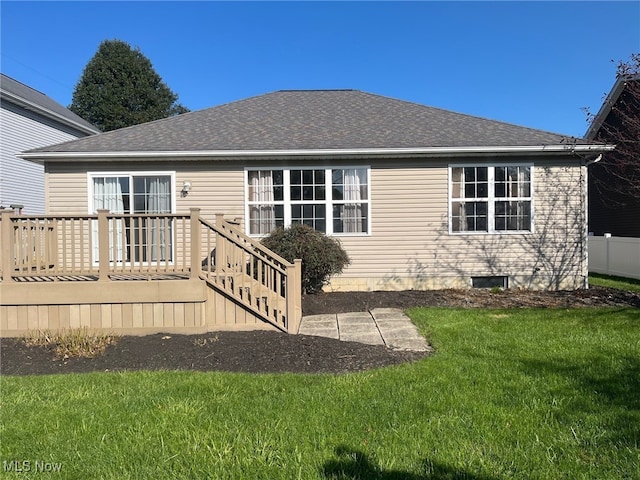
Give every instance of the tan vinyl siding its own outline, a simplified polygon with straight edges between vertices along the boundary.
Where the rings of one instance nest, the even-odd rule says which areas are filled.
[[[557,161],[534,162],[534,232],[487,234],[482,233],[450,234],[448,222],[448,163],[433,163],[417,167],[410,164],[372,167],[372,236],[368,238],[357,237],[341,238],[341,242],[349,252],[352,262],[341,277],[333,279],[329,288],[338,290],[466,287],[471,286],[471,276],[508,276],[511,286],[554,288],[581,287],[586,271],[584,247],[584,169],[577,160],[570,166],[557,166]]]
[[[413,282],[431,270],[431,250],[438,232],[446,227],[447,205],[447,165],[442,162],[430,162],[421,164],[393,162],[385,165],[373,165],[371,173],[371,203],[372,237],[341,237],[341,242],[348,251],[352,262],[342,276],[331,283],[334,289],[387,289],[408,288],[407,282]]]
[[[473,276],[507,276],[511,287],[560,288],[582,286],[586,272],[584,212],[584,169],[578,160],[517,158],[514,163],[533,163],[533,233],[449,233],[449,164],[474,162],[470,159],[458,161],[430,160],[335,162],[332,166],[371,165],[370,187],[371,235],[336,236],[349,253],[351,265],[326,288],[337,290],[385,290],[419,288],[469,287]],[[139,162],[134,170],[113,162],[76,165],[69,164],[50,166],[48,176],[49,214],[87,213],[87,171],[175,171],[176,213],[188,213],[190,207],[201,208],[202,216],[213,223],[216,213],[223,213],[227,219],[243,219],[245,210],[244,187],[244,164],[219,161],[211,162]],[[192,183],[189,194],[182,197],[180,192],[185,181]],[[282,162],[273,162],[272,167],[282,166]],[[291,164],[296,167],[306,166],[301,162]],[[481,164],[492,165],[489,160]]]
[[[440,229],[447,215],[447,169],[444,163],[430,163],[426,166],[419,166],[409,163],[404,164],[394,162],[388,165],[374,166],[371,171],[371,203],[372,235],[368,237],[340,237],[340,241],[348,251],[352,262],[339,281],[333,282],[333,286],[339,288],[341,281],[369,289],[382,288],[394,288],[400,278],[412,275],[420,265],[415,265],[416,260],[424,265],[426,261],[425,249],[431,233]]]
[[[205,169],[202,163],[195,162],[193,163],[181,164],[176,173],[176,203],[178,212],[188,212],[190,208],[201,208],[201,215],[210,222],[215,222],[215,214],[222,213],[230,220],[237,218],[241,220],[244,215],[244,182],[243,171],[241,166],[224,163],[207,164]],[[191,189],[187,196],[183,197],[180,192],[185,181],[190,181]]]
[[[242,217],[244,213],[244,188],[242,171],[228,165],[221,165],[216,169],[202,169],[202,164],[180,164],[177,171],[176,164],[169,162],[151,162],[139,164],[134,167],[124,164],[112,162],[93,162],[80,164],[54,164],[49,166],[47,173],[48,213],[52,215],[89,213],[87,173],[106,172],[132,173],[153,172],[176,172],[174,194],[177,213],[188,213],[190,208],[201,208],[201,214],[208,220],[214,222],[216,213],[224,213],[227,218]],[[185,181],[191,182],[191,190],[186,196],[182,196],[181,191]]]
[[[46,205],[46,213],[49,215],[84,215],[88,214],[88,203],[87,180],[86,172],[82,171],[78,171],[78,165],[54,165],[48,167],[45,171]]]

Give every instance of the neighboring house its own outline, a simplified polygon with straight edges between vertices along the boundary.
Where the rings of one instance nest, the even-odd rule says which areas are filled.
[[[300,221],[340,240],[352,260],[350,266],[326,288],[334,290],[384,290],[481,287],[494,286],[555,289],[587,286],[586,243],[586,164],[611,146],[352,90],[325,91],[281,91],[22,153],[21,157],[46,167],[47,215],[87,214],[104,208],[116,213],[183,213],[198,206],[204,218],[214,219],[216,212],[239,221],[242,229],[257,240],[277,227]]]
[[[33,214],[45,212],[45,194],[44,171],[42,166],[19,158],[16,154],[29,149],[40,147],[99,133],[99,130],[47,96],[3,74],[0,74],[0,207],[8,208],[12,205],[24,205],[24,213]]]
[[[619,150],[604,154],[603,162],[593,165],[589,170],[589,232],[597,236],[601,236],[608,233],[614,236],[640,238],[640,198],[633,195],[627,195],[623,192],[624,188],[615,188],[619,181],[604,166],[608,159],[620,154]],[[618,77],[613,87],[586,133],[585,138],[595,142],[618,143],[620,136],[629,137],[637,135],[640,118],[640,105],[638,101],[638,90],[640,86],[640,75]],[[616,112],[620,108],[634,108],[629,105],[634,105],[637,110],[635,126],[631,126]],[[640,179],[640,158],[635,161],[635,178]],[[599,185],[606,185],[603,190]]]

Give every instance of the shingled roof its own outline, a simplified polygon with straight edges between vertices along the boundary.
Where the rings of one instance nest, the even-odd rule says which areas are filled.
[[[74,128],[86,134],[93,134],[101,132],[96,127],[60,104],[48,96],[4,74],[0,74],[0,97],[4,101],[8,101],[20,106],[37,112],[45,116]]]
[[[561,144],[570,140],[562,135],[448,111],[354,90],[279,91],[177,116],[113,131],[48,147],[31,150],[28,154],[51,152],[88,153],[115,152],[175,152],[268,151],[414,148],[453,147],[538,146]]]

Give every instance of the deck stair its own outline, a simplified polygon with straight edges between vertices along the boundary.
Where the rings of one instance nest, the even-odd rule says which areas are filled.
[[[131,327],[153,330],[168,326],[177,329],[214,329],[219,326],[244,328],[259,327],[265,322],[287,333],[297,333],[301,317],[301,260],[289,262],[263,246],[218,213],[213,223],[201,217],[200,209],[192,208],[189,214],[161,214],[127,215],[100,210],[97,215],[49,216],[25,216],[1,210],[0,221],[0,315],[13,319],[4,329],[19,331],[20,317],[28,314],[29,322],[40,327],[42,315],[51,318],[61,318],[70,325],[87,323],[97,328],[122,323],[132,315]]]
[[[295,298],[300,296],[300,260],[291,263],[281,257],[246,235],[231,223],[224,220],[223,215],[217,215],[215,225],[201,218],[199,222],[204,250],[209,253],[201,263],[201,276],[211,288],[234,299],[260,318],[285,332],[297,333],[302,310]]]

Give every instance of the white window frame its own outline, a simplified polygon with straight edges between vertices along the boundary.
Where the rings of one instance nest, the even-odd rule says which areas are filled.
[[[152,171],[103,171],[87,172],[88,213],[91,215],[97,214],[94,204],[94,179],[102,177],[128,177],[130,184],[130,212],[124,214],[129,214],[136,215],[133,213],[135,198],[134,200],[133,177],[139,177],[170,176],[171,210],[170,214],[176,214],[176,171],[160,171],[154,170]],[[172,247],[171,258],[175,259],[175,246],[172,241]],[[94,251],[93,258],[94,265],[98,265],[98,259]],[[110,262],[123,262],[120,258]],[[149,262],[143,262],[146,266]],[[91,235],[96,235],[96,231]],[[173,264],[173,260],[168,263]]]
[[[359,237],[371,235],[371,169],[369,165],[311,166],[301,166],[295,165],[283,167],[275,167],[268,165],[244,167],[244,193],[245,215],[245,231],[250,237],[260,238],[269,234],[256,234],[250,233],[250,206],[254,203],[249,201],[249,172],[258,171],[283,171],[283,201],[273,201],[273,205],[284,205],[284,227],[289,228],[292,223],[292,205],[325,204],[325,215],[326,235],[345,237]],[[333,200],[332,170],[347,170],[350,169],[362,169],[366,170],[367,198],[357,200],[366,209],[367,228],[364,232],[333,232],[333,206],[350,202],[343,200]],[[291,186],[290,175],[292,170],[325,170],[325,190],[326,194],[324,200],[291,200]]]
[[[171,203],[171,214],[176,214],[176,171],[99,171],[95,172],[87,172],[88,214],[95,214],[94,201],[93,182],[94,178],[101,177],[129,177],[130,181],[134,177],[170,176]],[[131,195],[133,195],[133,188],[131,188]],[[129,204],[133,207],[133,201]]]
[[[448,169],[448,224],[449,234],[454,235],[496,235],[531,234],[535,232],[535,193],[534,176],[535,167],[532,162],[494,162],[490,163],[457,163],[449,164]],[[487,204],[487,231],[453,231],[453,203],[464,199],[465,198],[453,197],[453,168],[464,168],[466,167],[487,168],[487,180],[488,188],[487,197],[475,197],[469,200],[473,200],[482,201],[486,200]],[[495,205],[497,201],[501,201],[504,197],[495,197],[495,169],[500,167],[522,167],[529,168],[530,178],[529,184],[530,188],[530,197],[507,197],[511,200],[516,201],[530,201],[530,229],[522,230],[499,230],[495,229]]]

